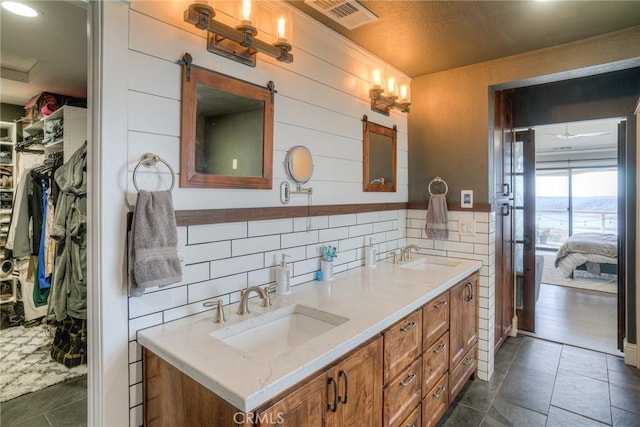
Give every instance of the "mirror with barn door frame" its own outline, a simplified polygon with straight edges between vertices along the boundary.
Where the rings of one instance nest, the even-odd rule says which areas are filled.
[[[272,189],[273,130],[274,110],[273,103],[275,90],[272,82],[263,87],[206,69],[192,65],[190,56],[185,55],[183,61],[182,81],[180,187]]]
[[[390,128],[368,121],[366,114],[363,118],[363,191],[368,192],[396,192],[396,187],[397,140],[397,127]]]

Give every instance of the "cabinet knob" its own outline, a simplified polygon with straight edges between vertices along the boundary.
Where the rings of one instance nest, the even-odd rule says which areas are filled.
[[[346,371],[342,370],[339,372],[338,379],[343,378],[344,380],[344,396],[340,395],[338,395],[338,402],[344,404],[346,404],[348,399],[348,375]]]
[[[332,385],[333,387],[333,402],[328,402],[327,404],[328,410],[332,412],[336,412],[337,410],[338,387],[337,381],[333,378],[333,377],[329,377],[327,381],[327,385]]]
[[[400,329],[403,332],[408,332],[415,328],[417,324],[413,321],[410,322],[410,323]]]
[[[433,395],[434,398],[441,398],[443,395],[446,389],[447,388],[443,385],[438,388],[438,389]]]
[[[468,357],[463,361],[463,365],[465,366],[469,366],[472,363],[474,359],[472,357]]]
[[[434,306],[435,309],[440,309],[446,306],[447,304],[447,302],[445,301],[441,301],[437,303]]]
[[[406,380],[400,382],[400,385],[403,386],[407,386],[411,384],[417,377],[417,375],[416,373],[412,373],[408,375]]]
[[[438,354],[442,353],[445,349],[446,348],[446,344],[443,342],[441,342],[436,349],[433,350],[433,353]]]

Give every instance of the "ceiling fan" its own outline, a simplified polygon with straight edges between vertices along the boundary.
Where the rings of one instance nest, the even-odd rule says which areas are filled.
[[[605,132],[582,133],[580,134],[572,134],[568,132],[568,126],[565,126],[565,132],[561,134],[554,134],[548,133],[546,134],[554,136],[558,139],[565,140],[567,140],[584,137],[591,137],[603,135],[613,133],[609,131]]]

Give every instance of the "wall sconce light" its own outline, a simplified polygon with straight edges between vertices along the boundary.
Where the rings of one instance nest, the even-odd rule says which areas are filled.
[[[386,80],[387,85],[386,92],[382,85],[383,77],[380,69],[374,69],[372,73],[372,86],[368,93],[371,100],[371,109],[379,113],[389,116],[389,112],[391,108],[396,108],[403,112],[410,112],[410,103],[408,100],[408,88],[406,84],[401,84],[399,88],[394,76],[389,76]]]
[[[292,48],[290,41],[292,28],[291,21],[281,14],[277,15],[275,22],[275,33],[277,38],[275,42],[271,44],[261,40],[256,37],[258,33],[257,28],[252,24],[253,10],[251,0],[242,0],[239,13],[240,22],[235,28],[214,20],[215,14],[215,9],[207,4],[199,3],[192,4],[184,12],[184,21],[192,24],[197,28],[208,31],[207,49],[211,52],[250,66],[255,67],[256,61],[256,53],[260,52],[283,62],[289,63],[293,62],[293,56],[290,52]]]

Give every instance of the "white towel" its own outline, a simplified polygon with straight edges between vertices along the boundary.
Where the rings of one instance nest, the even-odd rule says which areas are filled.
[[[428,238],[438,240],[448,240],[447,200],[444,194],[431,195],[428,206],[426,221],[426,234]]]
[[[141,190],[139,194],[134,212],[129,242],[129,280],[131,296],[142,296],[146,287],[163,286],[182,281],[182,272],[177,250],[177,228],[174,210],[170,191],[162,191],[152,192]]]

